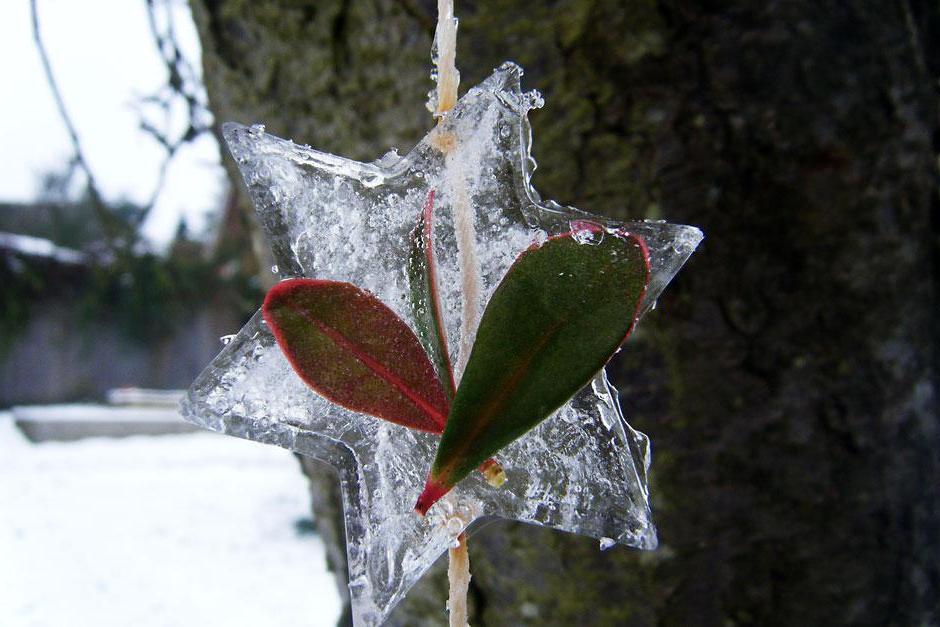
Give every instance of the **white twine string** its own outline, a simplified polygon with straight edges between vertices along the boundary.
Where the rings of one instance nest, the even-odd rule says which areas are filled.
[[[461,153],[454,133],[443,128],[446,114],[456,104],[459,73],[455,66],[457,21],[453,15],[453,0],[438,0],[438,19],[435,37],[436,54],[434,61],[437,67],[437,104],[436,113],[439,123],[436,145],[445,154],[445,188],[450,196],[454,219],[462,297],[460,335],[454,375],[459,382],[471,350],[479,315],[479,305],[482,291],[479,264],[476,252],[476,238],[474,218],[468,191],[468,181],[472,173],[467,171],[465,154]]]
[[[449,550],[448,578],[449,582],[449,598],[448,602],[449,620],[449,627],[468,627],[467,596],[470,580],[469,558],[465,534],[461,533],[457,539],[457,545]]]
[[[439,122],[435,143],[444,155],[444,186],[451,199],[457,241],[458,267],[461,276],[462,312],[455,377],[458,382],[468,359],[477,322],[481,290],[479,264],[476,254],[476,237],[474,219],[468,191],[468,178],[465,164],[466,158],[458,150],[456,134],[443,128],[446,114],[456,105],[459,75],[455,62],[457,22],[453,14],[453,0],[438,0],[438,19],[435,35],[435,55],[433,60],[437,68],[437,103],[435,114]],[[458,536],[456,546],[450,549],[448,570],[449,588],[448,610],[450,627],[467,627],[467,596],[470,579],[469,560],[466,536],[462,533]]]
[[[457,99],[457,93],[460,75],[455,66],[457,22],[453,14],[453,0],[438,0],[438,19],[435,34],[436,57],[433,61],[437,67],[437,104],[435,116],[440,117],[455,106]]]

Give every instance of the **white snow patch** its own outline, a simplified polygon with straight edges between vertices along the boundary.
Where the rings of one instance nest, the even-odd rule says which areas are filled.
[[[15,627],[73,625],[156,627],[222,625],[230,626],[335,625],[340,612],[340,602],[319,537],[295,533],[294,522],[308,515],[308,494],[296,461],[284,450],[208,433],[31,445],[15,430],[9,413],[0,412],[0,625]]]
[[[183,422],[175,408],[134,406],[120,406],[116,407],[90,403],[88,404],[71,404],[16,406],[10,410],[15,420],[54,422],[124,422],[128,423],[156,421],[175,422]]]
[[[26,235],[4,232],[0,232],[0,249],[8,249],[24,255],[36,257],[49,258],[64,264],[83,264],[85,260],[85,255],[79,251],[59,246],[47,239]]]

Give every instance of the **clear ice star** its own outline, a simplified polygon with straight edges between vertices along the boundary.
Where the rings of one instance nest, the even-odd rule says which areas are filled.
[[[185,418],[208,429],[279,446],[323,460],[338,470],[344,502],[351,601],[355,625],[378,625],[461,531],[492,518],[516,520],[602,539],[602,545],[622,544],[650,550],[658,544],[648,502],[649,441],[625,422],[615,391],[602,370],[591,384],[548,419],[497,454],[508,478],[501,488],[490,487],[478,473],[464,480],[422,519],[412,510],[435,453],[437,437],[338,407],[306,387],[285,359],[258,313],[195,381],[181,407]],[[520,67],[507,63],[466,94],[440,124],[403,158],[392,152],[373,163],[361,163],[319,152],[264,133],[262,128],[226,124],[225,138],[239,166],[268,237],[282,278],[301,276],[347,281],[372,292],[414,328],[416,319],[409,305],[407,264],[413,230],[431,189],[435,191],[434,247],[451,362],[457,364],[462,298],[453,205],[463,203],[472,207],[481,298],[474,305],[481,313],[489,296],[517,255],[534,241],[575,229],[580,221],[623,228],[647,239],[653,275],[641,312],[647,311],[702,238],[695,227],[643,221],[621,224],[540,199],[528,183],[533,169],[527,111],[542,104],[538,94],[520,92]],[[448,132],[456,141],[445,159],[440,142]]]

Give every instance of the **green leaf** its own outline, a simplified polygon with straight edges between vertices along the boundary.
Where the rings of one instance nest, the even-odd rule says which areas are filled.
[[[616,351],[632,329],[649,280],[648,252],[643,239],[626,233],[611,233],[593,225],[579,227],[578,232],[557,236],[522,253],[495,291],[480,321],[476,339],[452,406],[430,475],[415,509],[422,514],[480,463],[548,417],[590,381]]]
[[[306,383],[324,397],[339,405],[409,427],[434,433],[442,433],[449,407],[449,401],[431,363],[414,333],[394,312],[372,295],[348,283],[308,279],[291,279],[279,283],[269,291],[262,308],[265,320],[294,369]]]
[[[412,246],[408,266],[410,301],[415,319],[418,337],[430,357],[440,380],[445,383],[445,392],[449,400],[453,399],[456,387],[454,381],[453,371],[449,356],[438,289],[432,242],[433,215],[435,194],[433,188],[428,194],[424,209],[419,218],[419,223],[411,234]]]

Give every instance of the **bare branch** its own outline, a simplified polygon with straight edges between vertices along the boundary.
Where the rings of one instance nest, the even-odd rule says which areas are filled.
[[[141,103],[158,107],[163,113],[168,129],[171,121],[173,98],[182,98],[187,110],[188,126],[178,137],[173,138],[168,130],[161,130],[144,118],[142,109],[140,128],[154,138],[166,151],[166,155],[160,167],[157,182],[150,200],[135,222],[135,226],[139,226],[147,216],[161,194],[169,165],[180,148],[211,129],[204,121],[210,117],[205,99],[200,90],[201,85],[196,72],[183,53],[177,41],[172,11],[167,3],[163,2],[166,19],[165,28],[161,29],[157,14],[158,7],[156,0],[145,0],[149,29],[157,51],[167,72],[167,83],[155,93],[141,99]]]
[[[86,177],[89,196],[107,242],[109,248],[114,251],[116,241],[125,229],[110,209],[100,193],[93,173],[85,156],[75,127],[69,115],[54,75],[48,55],[41,36],[36,0],[30,0],[33,34],[34,41],[40,56],[46,78],[61,118],[65,126],[73,148],[73,163],[83,171]]]

